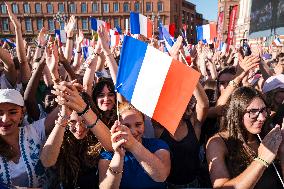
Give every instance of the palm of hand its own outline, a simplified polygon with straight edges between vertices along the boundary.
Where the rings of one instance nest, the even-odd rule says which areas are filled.
[[[72,33],[75,27],[76,22],[75,17],[76,16],[71,16],[69,21],[68,24],[66,24],[64,28],[65,32],[69,34]]]

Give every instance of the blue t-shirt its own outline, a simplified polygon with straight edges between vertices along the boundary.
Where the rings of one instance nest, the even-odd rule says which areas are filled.
[[[135,158],[130,152],[126,151],[126,153],[124,159],[124,165],[122,179],[120,184],[120,188],[123,189],[160,189],[165,188],[165,183],[163,182],[157,182],[152,179],[144,170],[137,160]],[[159,139],[149,138],[142,138],[142,145],[152,153],[156,152],[157,150],[164,149],[169,151],[169,147],[168,146],[165,142]],[[101,159],[112,160],[113,154],[112,152],[105,151],[101,153]]]

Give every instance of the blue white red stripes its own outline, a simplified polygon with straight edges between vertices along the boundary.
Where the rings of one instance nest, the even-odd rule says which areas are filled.
[[[145,16],[141,14],[133,12],[131,12],[130,15],[130,30],[131,34],[141,34],[150,39],[152,36],[152,24],[151,20],[150,20]]]
[[[175,60],[167,55],[161,52],[153,47],[133,38],[126,36],[124,39],[119,66],[117,81],[117,91],[121,94],[132,104],[139,110],[150,117],[161,123],[169,132],[174,133],[192,95],[194,89],[199,79],[200,73]],[[134,46],[136,50],[132,50]]]
[[[216,33],[217,27],[215,23],[209,23],[211,24],[201,25],[203,26],[198,26],[196,27],[197,37],[197,41],[203,41],[207,43],[212,43],[214,42],[214,38],[217,37],[217,31]]]

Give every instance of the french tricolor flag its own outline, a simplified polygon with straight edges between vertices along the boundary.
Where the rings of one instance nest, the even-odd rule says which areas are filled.
[[[131,34],[141,34],[148,38],[148,39],[152,38],[152,28],[153,26],[151,20],[149,19],[145,16],[141,14],[133,12],[131,12],[130,15],[130,30]]]
[[[120,27],[118,26],[116,26],[113,30],[115,31],[115,35],[122,35],[122,31]]]
[[[95,31],[97,31],[100,26],[102,26],[107,27],[107,26],[106,22],[102,21],[103,20],[99,20],[97,19],[92,17],[91,20],[91,29]]]
[[[199,81],[200,73],[193,69],[178,61],[149,45],[145,43],[128,36],[125,36],[122,48],[118,72],[116,87],[117,91],[121,94],[134,106],[143,113],[157,121],[165,127],[170,133],[174,134],[184,113],[198,81]],[[135,46],[135,52],[133,49]]]
[[[214,42],[214,38],[217,37],[217,31],[216,24],[212,23],[204,25],[201,26],[197,26],[196,28],[197,36],[197,41],[202,41],[208,43],[212,43]]]
[[[55,30],[55,35],[60,39],[58,40],[62,43],[66,43],[66,32],[63,30]]]
[[[281,42],[279,37],[278,37],[273,41],[273,45],[276,46],[282,46]]]
[[[174,44],[173,38],[171,36],[164,26],[160,23],[159,22],[160,32],[162,32],[161,37],[162,35],[163,39],[165,42],[166,49],[169,51]]]
[[[110,45],[111,47],[115,47],[119,45],[120,39],[120,35],[118,35],[116,31],[111,29],[109,32],[110,36]]]

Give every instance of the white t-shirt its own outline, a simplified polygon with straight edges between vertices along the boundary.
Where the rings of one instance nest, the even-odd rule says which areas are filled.
[[[13,186],[19,186],[21,187],[28,186],[29,181],[28,174],[26,170],[26,166],[23,158],[23,154],[22,153],[18,163],[17,164],[12,161],[7,162],[9,170],[11,181]],[[41,141],[39,145],[43,146],[44,143],[46,139],[45,131],[45,127],[44,123],[45,119],[41,119],[37,121],[36,121],[29,125],[24,126],[25,133],[27,133],[29,134],[29,138],[33,139],[37,138]],[[30,148],[35,148],[35,145],[37,145],[37,144],[33,144],[33,147],[31,144]],[[28,132],[31,130],[36,131],[34,132]]]

